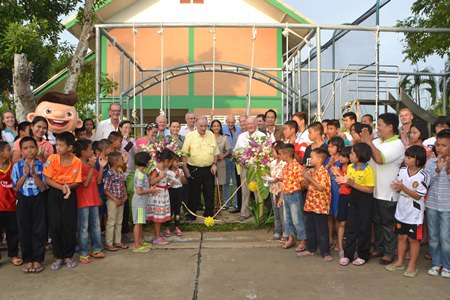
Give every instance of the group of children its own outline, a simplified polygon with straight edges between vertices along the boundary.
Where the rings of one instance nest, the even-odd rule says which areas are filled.
[[[367,144],[357,139],[363,128],[371,126],[358,123],[352,126],[354,139],[351,146],[347,139],[335,134],[325,142],[323,125],[318,122],[312,123],[308,128],[311,144],[303,152],[296,138],[297,124],[288,120],[284,127],[284,141],[273,142],[273,160],[270,165],[272,181],[270,187],[274,217],[274,234],[270,241],[281,240],[283,248],[288,249],[296,246],[297,257],[315,256],[318,249],[326,262],[332,261],[331,248],[339,252],[339,264],[345,266],[351,263],[357,266],[365,264],[371,258],[372,219],[375,200],[373,194],[376,183],[375,171],[369,163],[372,156],[372,148]],[[402,270],[405,277],[414,277],[418,274],[416,266],[419,255],[425,207],[425,199],[447,199],[450,192],[450,129],[439,131],[435,140],[435,158],[430,158],[430,150],[422,144],[424,140],[415,130],[425,130],[418,126],[413,126],[411,133],[411,143],[404,154],[404,160],[396,178],[391,185],[398,198],[395,214],[395,225],[392,229],[398,236],[397,259],[385,267],[388,271]],[[430,252],[433,266],[427,274],[450,278],[450,248],[449,221],[450,201],[444,201],[446,207],[440,207],[444,212],[427,213]],[[405,266],[405,255],[409,255],[409,263]]]

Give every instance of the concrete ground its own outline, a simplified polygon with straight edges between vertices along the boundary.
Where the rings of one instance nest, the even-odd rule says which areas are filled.
[[[332,253],[336,260],[328,264],[319,257],[297,258],[293,249],[283,250],[278,242],[266,242],[272,234],[266,230],[236,232],[187,232],[181,238],[171,237],[172,244],[165,246],[153,246],[149,253],[136,254],[129,250],[123,250],[114,253],[108,252],[106,258],[70,270],[65,267],[59,271],[50,271],[51,253],[47,253],[45,264],[46,270],[40,274],[23,274],[20,267],[14,267],[5,261],[6,252],[3,252],[3,264],[0,268],[0,299],[179,299],[389,299],[450,299],[450,280],[439,277],[431,277],[425,273],[431,262],[420,259],[418,277],[411,279],[403,277],[401,272],[388,272],[374,260],[361,267],[350,265],[346,267],[338,266],[337,253]]]

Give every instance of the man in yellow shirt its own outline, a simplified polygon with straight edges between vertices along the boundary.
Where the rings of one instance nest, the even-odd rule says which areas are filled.
[[[199,117],[196,122],[196,130],[187,134],[183,145],[182,152],[188,154],[183,157],[185,175],[189,182],[189,193],[188,208],[195,213],[197,209],[196,203],[200,202],[201,193],[203,192],[205,207],[204,216],[214,216],[214,176],[217,169],[216,164],[219,150],[215,136],[211,131],[207,130],[208,125],[206,117]],[[186,220],[195,220],[195,216],[190,216]]]

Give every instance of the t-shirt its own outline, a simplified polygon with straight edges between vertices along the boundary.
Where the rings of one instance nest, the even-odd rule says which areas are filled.
[[[427,161],[425,168],[425,171],[430,180],[426,204],[426,208],[435,210],[441,212],[450,212],[450,176],[443,167],[438,174],[436,171],[438,158],[432,158]]]
[[[107,198],[104,192],[104,182],[109,170],[109,164],[106,164],[103,171],[103,177],[101,183],[97,185],[100,198],[105,202],[106,202]],[[98,158],[95,165],[96,170],[99,171],[100,171],[100,166]]]
[[[183,185],[180,180],[183,175],[184,177],[184,173],[182,169],[177,169],[176,172],[172,170],[168,170],[167,172],[167,176],[169,179],[169,188],[173,188],[173,189],[177,188],[181,188]]]
[[[12,174],[12,163],[10,162],[6,170],[0,170],[0,211],[5,212],[11,212],[16,211],[16,198],[15,193],[13,189],[13,185],[11,176]]]
[[[303,180],[302,169],[303,167],[295,160],[291,161],[293,162],[287,163],[286,161],[286,163],[282,170],[282,189],[283,193],[290,193],[288,194],[301,190],[301,184]]]
[[[100,206],[101,204],[96,181],[100,173],[94,168],[93,174],[89,183],[88,187],[84,187],[82,183],[76,190],[77,194],[78,208],[88,207],[95,206]],[[91,168],[91,167],[82,164],[82,180],[83,184],[86,181]]]
[[[308,191],[306,195],[305,203],[304,207],[304,211],[311,212],[318,214],[328,214],[329,212],[331,200],[331,182],[328,171],[322,165],[317,172],[313,169],[308,170],[310,173],[312,178],[316,181],[323,187],[324,187],[323,191],[319,191],[313,184],[309,184]]]
[[[137,169],[134,176],[134,192],[132,200],[132,206],[138,208],[145,208],[147,205],[148,200],[151,194],[139,195],[135,192],[137,188],[141,188],[144,190],[148,190],[149,188],[149,179],[148,175],[141,171]]]
[[[355,183],[362,186],[371,187],[375,186],[375,173],[373,169],[368,163],[364,163],[360,169],[356,169],[356,164],[351,164],[348,166],[347,173],[347,177],[352,179]]]
[[[33,177],[29,174],[24,182],[22,186],[18,191],[20,193],[24,196],[36,196],[42,192],[42,191],[37,185]],[[25,159],[23,159],[15,164],[14,164],[11,177],[12,177],[13,185],[15,187],[20,178],[23,176],[24,172]],[[35,158],[34,165],[36,175],[40,178],[45,185],[45,178],[43,174],[44,164]]]
[[[115,197],[119,199],[123,199],[127,195],[125,183],[126,178],[125,177],[123,173],[119,171],[114,171],[114,170],[110,168],[107,173],[107,175],[105,179],[104,180],[104,190],[109,192],[110,193]]]
[[[350,187],[345,184],[340,184],[340,188],[339,193],[341,195],[350,195],[351,193],[351,187]],[[341,173],[341,175],[347,175],[348,165],[343,165],[340,167]]]
[[[302,164],[308,168],[310,168],[312,167],[310,163],[310,159],[312,150],[312,145],[309,145],[306,149],[303,157]],[[322,145],[318,147],[324,150],[328,153],[328,145],[325,143],[322,144]],[[325,161],[324,164],[325,166]],[[316,149],[315,147],[314,149]]]
[[[402,142],[397,135],[383,141],[381,138],[374,139],[373,143],[377,149],[381,152],[383,163],[381,164],[376,163],[372,158],[369,163],[375,172],[375,179],[374,198],[379,200],[392,201],[397,201],[393,197],[395,193],[391,186],[392,181],[396,178],[399,169],[404,159],[405,148]]]
[[[50,178],[54,181],[59,184],[63,184],[82,183],[82,164],[79,158],[75,157],[75,155],[71,154],[72,160],[68,166],[61,166],[60,154],[53,154],[48,157],[43,173],[46,177]]]
[[[398,192],[399,196],[395,214],[395,219],[403,223],[418,225],[423,224],[424,206],[424,197],[426,194],[429,183],[429,179],[424,170],[420,169],[416,174],[409,175],[407,167],[401,167],[397,176],[397,180],[402,182],[405,187],[414,191],[421,196],[420,200],[415,200],[402,191]]]

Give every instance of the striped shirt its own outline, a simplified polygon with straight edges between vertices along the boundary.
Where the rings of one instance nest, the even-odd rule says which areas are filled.
[[[437,164],[438,158],[430,158],[425,167],[425,171],[429,178],[429,188],[427,196],[426,204],[426,208],[436,210],[442,212],[446,212],[450,211],[450,174],[447,174],[445,167],[439,172],[441,173],[436,173]]]
[[[33,177],[29,174],[26,179],[22,186],[18,191],[24,196],[28,197],[32,196],[36,196],[42,192],[42,191],[37,185]],[[24,169],[25,158],[13,165],[12,176],[13,186],[15,187],[20,178],[24,175]],[[45,179],[43,173],[44,168],[44,164],[39,160],[35,159],[34,165],[35,171],[38,177],[45,183]]]

